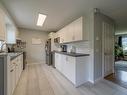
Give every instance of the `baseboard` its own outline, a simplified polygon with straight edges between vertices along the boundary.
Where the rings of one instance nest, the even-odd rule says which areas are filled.
[[[103,80],[103,78],[101,77],[95,80],[96,81],[92,80],[89,80],[90,83],[95,84]]]
[[[94,84],[95,82],[93,80],[89,80],[90,83]]]
[[[94,85],[95,84],[103,80],[103,78],[101,77],[97,79],[94,81]]]

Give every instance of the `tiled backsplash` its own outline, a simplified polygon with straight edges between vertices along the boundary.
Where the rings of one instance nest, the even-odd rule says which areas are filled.
[[[73,47],[73,50],[77,53],[81,53],[90,54],[90,46],[89,41],[84,41],[82,42],[77,42],[65,44],[66,46],[67,44],[67,52],[70,52]],[[61,51],[60,45],[56,44],[58,45],[55,44],[56,48],[53,50]]]
[[[90,52],[89,41],[85,41],[83,42],[79,42],[67,44],[68,47],[67,50],[69,53],[73,47],[76,49],[76,53],[83,53],[90,54]]]

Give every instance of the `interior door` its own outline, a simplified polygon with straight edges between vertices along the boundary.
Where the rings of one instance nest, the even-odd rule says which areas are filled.
[[[106,22],[103,22],[103,32],[102,37],[103,41],[102,42],[102,48],[103,46],[102,51],[103,55],[102,53],[103,60],[102,58],[103,62],[103,75],[104,77],[112,73],[113,73],[114,67],[114,25]]]

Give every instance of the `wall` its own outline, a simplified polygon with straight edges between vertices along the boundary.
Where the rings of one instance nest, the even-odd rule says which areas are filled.
[[[127,25],[117,25],[116,28],[115,35],[127,35]]]
[[[23,29],[20,28],[19,30],[20,32],[20,38],[24,41],[26,41],[26,49],[25,50],[27,54],[27,59],[28,63],[35,63],[40,62],[38,63],[42,62],[40,63],[45,63],[45,41],[46,41],[48,37],[48,33],[40,31],[35,30]],[[38,38],[42,40],[42,44],[40,45],[32,45],[32,38]]]
[[[9,22],[11,22],[11,25],[12,23],[17,30],[17,27],[14,21],[6,9],[2,3],[1,1],[0,3],[0,7],[4,12],[7,17],[7,19],[5,16],[6,21]],[[8,20],[9,20],[10,21],[8,21]]]
[[[94,81],[98,80],[98,79],[102,78],[102,29],[103,31],[102,27],[102,23],[105,22],[109,23],[113,25],[114,23],[114,21],[110,18],[108,16],[104,15],[101,13],[94,13]]]
[[[89,29],[88,27],[89,34],[89,38],[90,52],[89,65],[89,81],[93,83],[94,83],[94,12],[93,11],[91,12],[88,14],[87,13],[86,19],[88,20],[86,20],[89,26],[88,25]]]

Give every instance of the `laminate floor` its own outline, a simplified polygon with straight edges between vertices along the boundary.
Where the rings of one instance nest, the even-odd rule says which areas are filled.
[[[125,71],[121,69],[116,69],[114,74],[111,74],[105,77],[105,79],[113,82],[127,89],[127,71]]]
[[[55,69],[51,67],[46,65],[47,64],[38,64],[36,65],[28,65],[26,69],[23,72],[20,79],[18,84],[13,95],[127,95],[127,89],[125,89],[115,84],[105,80],[103,80],[95,84],[87,83],[83,85],[80,87],[76,88],[64,77]]]

